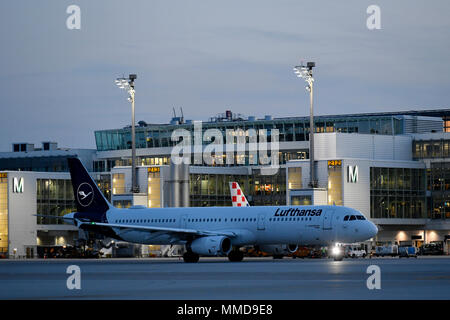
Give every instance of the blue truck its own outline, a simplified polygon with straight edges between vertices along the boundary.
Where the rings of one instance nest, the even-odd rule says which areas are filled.
[[[400,247],[398,248],[398,252],[399,258],[405,257],[410,258],[408,257],[413,257],[417,258],[417,255],[418,251],[416,247],[410,246],[406,246],[404,247]]]

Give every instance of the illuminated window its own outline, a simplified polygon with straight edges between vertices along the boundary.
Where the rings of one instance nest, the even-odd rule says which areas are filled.
[[[291,189],[301,189],[302,187],[302,168],[300,167],[296,167],[291,168],[288,168],[288,188]]]
[[[113,174],[112,188],[113,194],[122,194],[126,193],[125,186],[125,175],[122,173],[116,173],[118,174]]]
[[[8,203],[7,180],[7,175],[5,172],[0,179],[0,253],[7,254],[8,250]]]
[[[161,207],[160,174],[159,167],[154,167],[156,168],[149,168],[148,177],[148,188],[147,192],[148,200],[148,207],[150,208]]]

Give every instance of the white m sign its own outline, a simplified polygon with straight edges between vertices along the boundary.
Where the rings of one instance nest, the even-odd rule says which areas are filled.
[[[23,193],[24,191],[24,181],[23,177],[19,178],[15,177],[13,179],[13,193]]]
[[[358,181],[358,166],[348,166],[348,182],[353,183],[359,182]]]

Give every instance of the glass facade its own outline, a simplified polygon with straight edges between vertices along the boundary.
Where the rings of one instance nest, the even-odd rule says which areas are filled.
[[[426,203],[425,194],[426,189],[425,184],[425,169],[396,168],[372,167],[370,170],[370,194],[371,218],[425,218]]]
[[[450,116],[445,116],[443,117],[444,125],[444,132],[450,132]]]
[[[36,179],[37,187],[37,214],[56,216],[62,216],[68,213],[76,211],[76,208],[71,180],[69,179]],[[62,219],[51,218],[47,217],[37,217],[37,224],[63,224]]]
[[[125,181],[125,174],[123,173],[112,174],[113,179],[112,188],[112,192],[114,195],[117,194],[123,194],[128,193],[129,190],[126,190]]]
[[[289,168],[288,169],[288,188],[291,189],[302,189],[302,168],[300,167],[291,167]]]
[[[153,168],[148,168],[148,205],[146,205],[150,208],[154,208],[161,207],[161,187],[160,172],[160,168],[158,167],[151,167]]]
[[[113,159],[105,160],[93,161],[94,172],[110,172],[113,167],[120,166],[131,166],[131,158],[127,159]],[[141,157],[136,157],[136,161],[137,165],[145,166],[154,165],[166,165],[170,164],[170,155],[165,156]]]
[[[436,162],[430,162],[430,168],[427,169],[427,188],[430,192],[430,195],[427,199],[427,214],[430,219],[450,219],[450,162],[444,162],[450,158],[450,140],[446,139],[440,139],[438,140],[417,140],[413,141],[413,156],[415,160],[430,159]],[[448,130],[448,117],[444,122],[444,130]]]
[[[423,159],[442,158],[446,158],[450,157],[450,140],[439,139],[441,140],[417,140],[413,141],[413,158],[416,160]]]
[[[111,175],[109,174],[94,174],[92,175],[96,182],[100,190],[108,201],[112,200],[111,199]]]
[[[427,170],[428,190],[431,190],[431,195],[428,200],[428,208],[429,218],[434,219],[450,219],[450,162],[431,162],[431,168]]]
[[[403,119],[395,116],[347,116],[325,117],[317,116],[315,119],[315,128],[316,132],[332,132],[377,134],[390,135],[403,133]],[[285,118],[281,119],[248,121],[244,120],[239,121],[207,122],[202,122],[202,130],[205,131],[210,128],[219,129],[224,137],[227,129],[232,130],[241,129],[245,131],[249,129],[261,130],[264,129],[268,130],[269,139],[271,129],[279,129],[279,142],[305,141],[309,140],[309,117],[303,117],[301,118]],[[178,143],[171,141],[172,132],[176,129],[184,129],[193,132],[194,124],[187,124],[175,125],[149,125],[136,128],[136,148],[149,148],[172,147]],[[131,148],[131,126],[121,129],[96,131],[95,135],[97,150],[99,151],[122,150]],[[249,138],[247,133],[246,142]],[[203,142],[205,145],[210,143]]]
[[[245,193],[249,190],[248,179],[248,175],[233,175],[211,174],[190,174],[190,206],[193,207],[218,206],[231,206],[231,197],[229,187],[229,182],[235,181],[239,183],[244,193],[248,197],[248,193]]]
[[[116,166],[131,166],[131,158],[129,159],[124,159],[102,160],[93,162],[94,172],[110,172],[111,169]],[[217,162],[214,154],[211,155],[213,159],[213,164],[202,163],[198,164],[194,161],[195,155],[192,153],[191,160],[191,164],[203,166],[203,165],[218,166],[227,166],[248,165],[254,161],[250,154],[245,154],[242,162],[238,161],[237,155],[234,156],[233,164],[226,164],[226,160],[224,157],[221,163]],[[309,159],[309,151],[305,149],[306,150],[299,150],[284,152],[279,152],[279,164],[284,164],[290,160]],[[141,166],[160,165],[170,165],[170,155],[165,156],[145,157],[137,157],[136,163]],[[270,157],[270,152],[268,152],[268,153]]]
[[[327,198],[328,205],[343,205],[342,196],[342,160],[333,160],[328,162],[328,200]]]
[[[248,203],[253,206],[273,206],[286,205],[286,168],[280,168],[276,174],[272,175],[266,175],[262,174],[260,170],[254,170],[252,175],[248,177],[250,193],[252,197],[252,201]]]
[[[69,171],[68,168],[67,156],[53,156],[51,157],[31,157],[9,158],[0,158],[0,170],[23,171],[52,172],[65,172]]]
[[[0,173],[0,255],[6,257],[8,253],[9,233],[8,228],[8,188],[7,173]]]
[[[118,208],[127,208],[131,207],[132,203],[131,200],[116,200],[113,202],[113,206],[117,207]]]
[[[70,179],[36,179],[37,189],[36,200],[37,198],[37,214],[56,216],[62,216],[68,213],[76,211],[76,203],[75,205],[72,183]],[[96,183],[107,199],[110,199],[110,180],[109,175],[96,175]],[[63,224],[62,219],[43,217],[37,217],[37,224]]]
[[[190,207],[218,206],[232,206],[229,187],[229,183],[234,181],[238,182],[247,198],[251,206],[278,205],[282,205],[286,204],[286,184],[285,169],[280,169],[276,175],[264,175],[258,170],[253,170],[252,176],[244,175],[201,174],[190,174]]]
[[[291,199],[291,205],[295,206],[306,205],[311,205],[312,203],[312,197],[308,195],[303,195],[299,196],[292,196]]]

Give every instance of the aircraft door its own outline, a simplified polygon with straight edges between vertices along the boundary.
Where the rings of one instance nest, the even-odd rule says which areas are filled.
[[[265,230],[265,214],[261,213],[262,214],[258,214],[258,219],[257,230]]]
[[[330,208],[332,209],[327,209],[322,213],[323,215],[323,240],[328,241],[326,242],[331,243],[335,241],[337,228],[336,222],[332,223],[335,216],[335,209]]]
[[[334,209],[327,209],[323,214],[323,230],[332,230],[332,221],[334,214]]]

